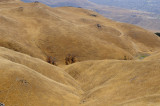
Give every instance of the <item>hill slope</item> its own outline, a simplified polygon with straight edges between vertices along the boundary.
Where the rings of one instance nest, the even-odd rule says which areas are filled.
[[[67,66],[63,69],[51,65],[39,59],[34,58],[21,53],[16,52],[2,47],[0,47],[0,80],[1,84],[0,89],[0,101],[6,105],[12,105],[14,104],[20,106],[29,105],[37,105],[41,106],[45,105],[49,106],[53,105],[57,106],[62,105],[70,106],[71,105],[80,106],[78,105],[87,106],[103,106],[108,105],[112,106],[116,105],[121,106],[135,106],[150,105],[160,105],[160,99],[159,95],[160,91],[159,86],[159,71],[160,69],[159,64],[159,60],[149,61],[125,61],[111,60],[91,61],[81,62],[77,63]],[[7,68],[11,66],[13,68]]]
[[[158,10],[158,6],[154,6],[157,5],[158,5],[158,1],[154,2],[152,1],[140,0],[142,1],[120,0],[105,1],[101,0],[96,1],[94,0],[57,0],[37,0],[40,2],[48,5],[52,7],[61,7],[65,6],[82,7],[88,9],[92,9],[92,10],[97,12],[108,18],[118,21],[132,24],[137,25],[146,29],[148,29],[152,31],[160,31],[160,25],[159,27],[160,22],[160,18],[159,20],[160,15],[156,12],[160,11]],[[33,2],[36,0],[23,0],[21,1],[29,2]],[[99,3],[100,2],[104,5],[100,5]],[[128,10],[126,6],[130,7],[129,8]],[[135,7],[137,8],[132,8]],[[120,3],[120,7],[119,5]]]
[[[59,105],[68,106],[104,106],[108,105],[113,106],[117,105],[120,106],[125,106],[160,105],[160,96],[159,98],[160,90],[160,72],[160,67],[158,58],[159,56],[160,39],[154,34],[142,28],[132,25],[113,21],[102,16],[95,12],[79,8],[70,7],[52,8],[40,3],[25,3],[18,1],[11,2],[12,1],[0,2],[0,80],[0,102],[8,106],[12,105],[25,106],[61,106]],[[80,62],[69,65],[64,65],[64,59],[67,54],[74,54]],[[56,57],[59,66],[54,66],[46,62],[48,56]],[[133,60],[144,54],[148,54],[146,58],[141,60]]]
[[[5,48],[0,47],[0,78],[0,102],[5,104],[5,105],[30,106],[41,106],[45,105],[49,106],[53,105],[57,106],[59,105],[63,105],[78,104],[80,100],[81,93],[83,92],[76,81],[71,77],[62,69],[51,65],[39,59],[34,58]]]
[[[22,52],[41,59],[46,60],[47,56],[51,56],[56,57],[59,62],[62,63],[67,54],[73,54],[77,56],[79,61],[87,60],[112,58],[113,59],[124,59],[125,55],[128,59],[132,59],[136,54],[140,52],[147,52],[156,51],[160,46],[160,39],[152,33],[133,25],[116,22],[105,18],[95,12],[79,8],[67,7],[55,8],[51,8],[44,5],[40,3],[9,3],[5,5],[1,3],[0,19],[2,23],[0,26],[0,45],[4,47],[12,49],[16,51]]]
[[[85,92],[83,96],[83,100],[86,106],[107,106],[105,105],[114,106],[142,106],[149,105],[153,106],[158,105],[160,104],[160,91],[159,87],[160,83],[159,74],[160,67],[159,66],[159,61],[121,61],[109,60],[105,60],[103,61],[88,61],[74,64],[67,67],[66,67],[65,71],[67,71],[71,76],[77,80],[82,88]]]

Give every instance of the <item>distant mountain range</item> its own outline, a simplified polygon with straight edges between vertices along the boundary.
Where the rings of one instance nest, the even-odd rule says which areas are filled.
[[[36,0],[38,1],[42,3],[46,4],[52,7],[60,7],[67,6],[80,7],[92,10],[97,12],[108,18],[118,21],[132,24],[140,26],[146,29],[148,29],[154,31],[160,31],[160,16],[158,11],[160,10],[158,6],[159,3],[158,0],[151,1],[147,0],[134,0],[136,1],[130,0],[111,0],[113,1],[107,0],[68,0]],[[21,1],[28,2],[34,2],[35,0],[23,0]],[[129,8],[127,9],[122,9],[124,8]],[[139,11],[142,10],[144,11]],[[104,5],[101,5],[102,4]],[[153,9],[150,9],[151,8]],[[148,12],[149,11],[151,12]]]
[[[94,3],[91,2],[87,0],[23,0],[21,1],[27,2],[31,2],[38,1],[42,3],[46,4],[52,7],[56,7],[69,6],[77,7],[82,6],[90,6],[94,4]]]
[[[89,1],[99,4],[111,6],[113,6],[129,9],[140,10],[149,12],[153,12],[159,14],[160,14],[160,0],[89,0]]]
[[[48,5],[53,6],[72,6],[76,7],[80,6],[93,5],[93,3],[101,5],[113,6],[127,9],[135,10],[139,10],[149,12],[153,12],[157,14],[160,14],[160,0],[37,0],[38,1],[39,1]],[[21,0],[27,2],[31,2],[36,1],[36,0]]]

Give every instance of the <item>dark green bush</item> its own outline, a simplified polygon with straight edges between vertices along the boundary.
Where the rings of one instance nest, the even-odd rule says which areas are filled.
[[[155,34],[160,37],[160,33],[158,32],[155,33]]]

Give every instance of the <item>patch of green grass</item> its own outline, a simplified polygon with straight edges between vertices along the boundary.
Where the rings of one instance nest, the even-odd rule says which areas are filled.
[[[149,56],[150,55],[141,55],[140,54],[139,59],[143,59]]]
[[[145,53],[141,52],[142,53],[138,53],[135,57],[137,58],[135,59],[140,59],[141,60],[151,55],[149,53]]]

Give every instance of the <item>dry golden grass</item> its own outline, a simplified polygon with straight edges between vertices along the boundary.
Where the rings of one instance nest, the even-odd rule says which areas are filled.
[[[160,60],[160,52],[158,51],[154,53],[151,53],[153,54],[149,56],[144,59],[145,60]]]
[[[7,106],[11,106],[15,105],[20,106],[77,106],[81,105],[84,106],[132,106],[159,105],[160,97],[159,99],[160,87],[160,67],[158,58],[159,54],[155,52],[159,51],[160,43],[160,39],[152,33],[139,27],[133,25],[116,22],[105,18],[95,12],[79,8],[67,7],[55,8],[51,8],[45,5],[38,3],[25,3],[18,1],[1,2],[0,3],[0,82],[0,103],[3,103]],[[66,66],[64,65],[67,54],[71,54],[77,57],[79,62]],[[57,57],[59,67],[50,64],[46,62],[47,56]],[[134,60],[139,53],[144,54],[142,53],[150,54],[144,60]],[[125,60],[125,55],[128,60]],[[95,17],[92,15],[98,15]]]
[[[88,61],[74,64],[67,67],[66,67],[65,71],[67,71],[71,76],[77,80],[82,88],[85,92],[83,96],[83,101],[85,101],[84,105],[89,106],[116,106],[121,106],[123,105],[128,106],[129,103],[132,106],[143,106],[147,105],[152,106],[160,103],[160,97],[159,99],[160,91],[159,87],[160,83],[160,78],[159,80],[160,74],[160,67],[159,63],[160,61],[129,61],[107,60],[102,60],[100,61]]]
[[[14,106],[12,105],[23,106],[57,106],[61,105],[68,106],[72,104],[78,104],[80,100],[81,95],[83,92],[75,80],[70,76],[62,69],[51,65],[39,59],[38,59],[19,53],[1,47],[0,50],[1,51],[0,56],[0,102],[3,103],[8,106]]]
[[[67,7],[55,8],[51,8],[39,3],[27,3],[15,2],[13,3],[0,3],[0,19],[1,23],[0,28],[0,45],[4,47],[24,53],[34,57],[37,57],[41,59],[46,60],[47,56],[56,57],[58,64],[64,64],[64,59],[67,54],[73,54],[77,56],[80,61],[86,60],[113,59],[124,59],[124,55],[129,59],[133,59],[137,52],[148,52],[157,50],[160,46],[159,42],[160,42],[159,38],[152,33],[148,31],[138,27],[128,24],[121,23],[110,20],[103,17],[95,12],[79,8]],[[101,25],[101,28],[97,27],[97,23]],[[98,16],[96,17],[92,16],[93,14]]]

